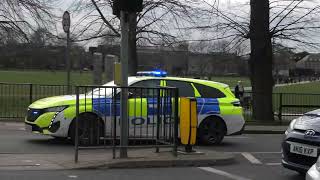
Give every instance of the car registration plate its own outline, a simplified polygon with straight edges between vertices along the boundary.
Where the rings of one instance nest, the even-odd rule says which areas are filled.
[[[28,132],[32,132],[32,126],[31,125],[25,124],[25,130]]]
[[[313,157],[317,157],[317,148],[312,146],[308,146],[303,144],[298,143],[294,143],[290,142],[289,145],[290,143],[290,152],[292,153],[308,156]]]

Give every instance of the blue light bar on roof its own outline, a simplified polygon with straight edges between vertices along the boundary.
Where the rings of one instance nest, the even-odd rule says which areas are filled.
[[[157,71],[141,71],[137,72],[137,76],[146,76],[161,77],[165,77],[167,76],[167,72],[159,70],[155,70]]]

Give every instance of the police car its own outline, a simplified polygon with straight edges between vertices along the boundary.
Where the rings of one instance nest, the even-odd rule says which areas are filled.
[[[129,77],[128,82],[129,86],[140,87],[150,87],[165,86],[179,88],[179,97],[194,97],[197,101],[198,123],[198,137],[201,142],[208,145],[217,144],[221,143],[225,135],[237,135],[242,133],[245,123],[243,116],[243,111],[239,101],[231,91],[228,85],[221,83],[210,81],[190,78],[168,77],[165,71],[151,71],[149,72],[138,72],[138,76]],[[75,127],[73,122],[74,122],[76,115],[75,111],[76,101],[76,95],[68,95],[66,96],[58,96],[41,99],[31,104],[28,108],[28,113],[25,120],[26,129],[34,133],[38,133],[55,137],[74,138]],[[112,81],[103,86],[115,86],[114,82]],[[136,111],[134,110],[129,108],[129,111]],[[95,114],[95,116],[99,116],[99,114]]]

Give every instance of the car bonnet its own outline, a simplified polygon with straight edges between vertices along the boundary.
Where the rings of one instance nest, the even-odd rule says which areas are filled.
[[[320,132],[320,109],[312,111],[306,113],[302,116],[297,119],[295,125],[294,124],[294,129],[306,130],[311,129],[316,130],[314,131]]]

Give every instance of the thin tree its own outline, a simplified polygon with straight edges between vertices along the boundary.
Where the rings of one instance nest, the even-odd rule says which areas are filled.
[[[28,35],[29,35],[30,30],[35,30],[35,27],[48,27],[53,21],[53,16],[51,10],[50,3],[51,5],[51,0],[2,0],[0,4],[0,29],[2,33],[5,33],[10,36],[14,36],[21,41],[25,41],[29,39]]]
[[[227,11],[217,6],[217,3],[213,4],[206,3],[210,6],[210,10],[206,11],[213,16],[219,18],[219,21],[203,26],[195,27],[205,30],[210,30],[219,28],[219,37],[211,40],[224,39],[229,39],[231,47],[236,47],[249,41],[250,43],[250,58],[249,62],[250,76],[253,94],[253,119],[263,121],[273,121],[274,117],[273,115],[272,96],[274,82],[272,73],[273,67],[273,45],[276,41],[283,44],[300,49],[304,47],[318,47],[319,43],[316,32],[320,27],[319,17],[320,13],[320,7],[315,1],[299,0],[287,1],[271,0],[251,0],[246,5],[241,7],[243,9],[236,12],[232,11],[231,8]],[[250,14],[245,11],[250,9]]]

